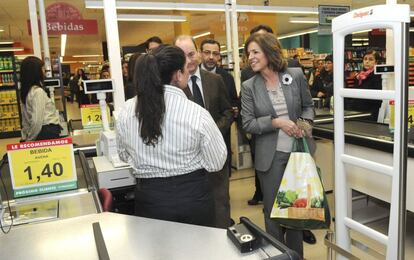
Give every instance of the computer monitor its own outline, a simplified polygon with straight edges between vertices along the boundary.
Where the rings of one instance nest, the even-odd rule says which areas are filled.
[[[100,93],[113,92],[115,91],[114,88],[113,80],[111,79],[100,79],[98,80],[87,80],[83,81],[85,94],[95,94]]]
[[[59,88],[60,86],[60,79],[56,78],[47,78],[49,79],[45,79],[43,83],[45,87],[49,88],[50,87]]]

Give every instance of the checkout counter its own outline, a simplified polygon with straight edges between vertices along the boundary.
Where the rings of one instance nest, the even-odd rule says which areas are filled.
[[[0,259],[149,259],[264,259],[285,260],[298,258],[273,238],[267,239],[268,235],[260,230],[253,229],[252,234],[256,235],[256,243],[253,251],[242,253],[232,242],[228,237],[230,232],[222,229],[185,224],[107,212],[101,213],[101,207],[96,191],[96,175],[93,171],[94,165],[91,158],[87,159],[82,151],[75,151],[75,159],[78,182],[78,188],[74,190],[22,198],[9,198],[14,223],[9,233],[5,234],[0,232]],[[1,170],[3,175],[9,196],[13,196],[7,162]],[[2,198],[7,198],[2,189]],[[10,224],[7,220],[7,211],[5,224]],[[6,226],[5,231],[10,227]]]
[[[8,198],[3,187],[0,190],[5,210],[4,220],[5,224],[10,224],[10,213],[6,201],[7,197],[10,205],[13,217],[13,225],[17,225],[43,221],[63,219],[101,212],[100,211],[100,204],[93,179],[88,168],[88,163],[85,156],[82,152],[77,151],[75,154],[75,161],[77,177],[77,189],[61,192],[44,194],[40,195],[20,198],[14,198],[12,188],[8,162],[4,163],[1,169],[1,173],[6,189]]]
[[[350,155],[380,163],[392,165],[393,145],[393,136],[389,130],[388,125],[365,121],[361,119],[347,119],[345,122],[345,152]],[[350,188],[386,202],[390,202],[391,190],[391,177],[384,175],[375,174],[368,170],[350,165],[346,165],[346,170],[348,173],[348,184]],[[324,176],[331,174],[324,179],[325,185],[333,188],[333,172],[329,172],[329,168],[333,168],[333,154],[334,122],[316,122],[313,130],[313,134],[318,140],[318,150],[320,143],[324,150],[325,158],[316,156],[317,163],[328,164],[327,171]],[[414,169],[414,143],[412,139],[408,146],[407,169]],[[412,190],[411,187],[414,183],[413,171],[407,171],[407,190]],[[407,196],[407,210],[414,212],[414,198]],[[327,157],[332,155],[332,160]],[[329,149],[332,152],[328,153]]]
[[[0,234],[0,243],[2,247],[0,254],[0,259],[125,259],[229,259],[271,259],[278,260],[297,259],[281,253],[278,249],[269,244],[265,244],[256,250],[248,253],[241,253],[226,236],[226,230],[138,217],[112,213],[103,213],[99,214],[92,214],[75,218],[15,228],[7,235]],[[99,223],[99,232],[93,227],[94,223]],[[99,236],[103,240],[96,240]],[[54,231],[52,236],[50,231]]]
[[[254,233],[258,241],[253,252],[241,253],[228,237],[229,232],[224,229],[206,227],[172,222],[113,213],[101,213],[101,205],[96,192],[97,188],[97,178],[95,165],[92,158],[87,158],[82,151],[76,150],[75,157],[78,185],[77,189],[68,191],[40,195],[22,198],[13,198],[8,162],[4,164],[1,170],[8,194],[14,222],[9,233],[5,234],[0,232],[0,259],[174,259],[273,259],[277,260],[298,259],[286,252],[284,246],[265,239],[267,233]],[[5,225],[10,224],[7,219],[10,214],[6,206]],[[2,198],[7,199],[4,190],[0,189],[2,193]],[[4,226],[5,231],[10,227]]]

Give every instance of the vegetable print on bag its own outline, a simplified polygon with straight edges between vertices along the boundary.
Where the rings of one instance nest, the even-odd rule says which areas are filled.
[[[326,213],[327,202],[320,176],[317,168],[304,139],[296,139],[294,143],[293,151],[290,155],[280,186],[275,199],[271,214],[271,218],[275,218],[283,225],[293,228],[325,228],[329,227],[330,218],[329,209]],[[305,152],[298,152],[297,147],[300,140],[303,144]]]

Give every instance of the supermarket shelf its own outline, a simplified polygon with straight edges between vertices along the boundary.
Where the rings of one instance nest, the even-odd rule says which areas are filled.
[[[0,105],[14,105],[18,104],[17,101],[10,102],[8,101],[3,101],[5,102],[1,101],[0,100]]]
[[[19,119],[19,115],[13,115],[7,114],[9,115],[0,115],[0,120],[13,119]]]
[[[19,131],[10,131],[6,132],[0,132],[0,139],[10,138],[17,137],[21,137],[21,132]]]
[[[0,83],[0,87],[2,88],[9,87],[13,87],[13,90],[15,85],[14,83]]]

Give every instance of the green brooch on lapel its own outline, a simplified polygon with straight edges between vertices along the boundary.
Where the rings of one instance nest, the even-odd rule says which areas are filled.
[[[293,79],[291,75],[287,73],[285,74],[283,74],[282,77],[282,83],[285,85],[290,85],[292,83]]]

